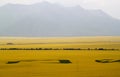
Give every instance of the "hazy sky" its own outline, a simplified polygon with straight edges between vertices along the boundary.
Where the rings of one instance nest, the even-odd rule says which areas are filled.
[[[120,0],[0,0],[0,5],[3,5],[7,3],[23,4],[31,4],[44,1],[48,1],[52,3],[57,3],[67,6],[71,6],[80,5],[85,8],[88,9],[101,9],[112,16],[120,19]]]

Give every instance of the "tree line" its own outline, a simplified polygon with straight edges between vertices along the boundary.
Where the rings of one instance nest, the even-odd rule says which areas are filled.
[[[0,48],[0,50],[118,50],[120,49],[115,49],[111,48],[113,49],[101,48]]]

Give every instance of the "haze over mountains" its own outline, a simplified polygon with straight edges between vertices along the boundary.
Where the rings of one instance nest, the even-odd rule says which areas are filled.
[[[101,36],[105,35],[114,36],[119,36],[120,34],[120,20],[113,18],[104,12],[100,10],[87,10],[79,6],[71,7],[65,7],[61,5],[57,4],[53,4],[46,2],[41,2],[43,3],[39,3],[31,5],[10,4],[5,5],[1,7],[0,8],[0,36],[40,36],[38,37],[47,36],[95,36],[93,35]]]

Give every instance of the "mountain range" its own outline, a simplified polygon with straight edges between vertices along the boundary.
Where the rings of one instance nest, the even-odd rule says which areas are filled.
[[[85,9],[78,5],[79,6],[70,7],[66,7],[62,5],[58,4],[45,2],[40,2],[42,3],[31,4],[33,5],[12,4],[7,4],[3,6],[0,7],[0,36],[36,36],[40,37],[53,36],[106,36],[104,35],[111,36],[119,36],[120,34],[120,20],[114,18],[103,11],[101,10],[89,10]]]

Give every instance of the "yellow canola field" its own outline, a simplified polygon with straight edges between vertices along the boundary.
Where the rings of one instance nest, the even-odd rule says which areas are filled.
[[[120,60],[120,50],[0,50],[0,77],[120,77],[120,62],[110,62],[106,63],[96,62],[96,60],[100,60],[104,59],[111,60]],[[105,37],[101,37],[95,36],[97,37],[73,37],[49,38],[27,38],[23,37],[19,38],[9,37],[10,38],[5,37],[1,37],[0,40],[0,48],[109,48],[120,49],[120,37],[111,37],[113,36]],[[60,60],[68,60],[72,63],[60,63]],[[8,45],[8,43],[12,43],[12,45]],[[7,63],[9,62],[16,62],[14,63]]]

